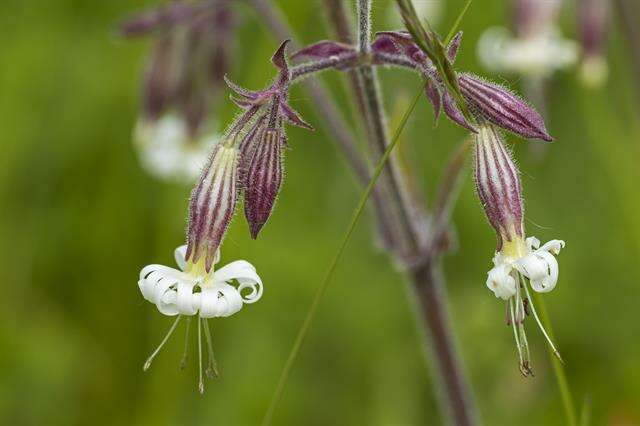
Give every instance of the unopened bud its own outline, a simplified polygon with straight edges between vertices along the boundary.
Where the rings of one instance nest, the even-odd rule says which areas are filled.
[[[247,184],[245,198],[245,214],[250,230],[251,236],[255,239],[272,212],[281,185],[283,173],[282,160],[282,151],[285,145],[283,135],[279,129],[266,129],[256,147],[246,176]]]
[[[462,93],[468,103],[471,110],[498,126],[526,138],[536,138],[548,141],[553,140],[546,129],[544,121],[538,112],[524,101],[504,87],[483,80],[471,74],[462,74],[459,78],[459,82]]]

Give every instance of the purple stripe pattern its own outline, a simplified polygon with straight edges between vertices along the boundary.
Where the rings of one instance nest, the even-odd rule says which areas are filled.
[[[475,161],[474,174],[477,192],[489,222],[496,231],[498,238],[498,252],[505,241],[511,241],[517,237],[523,237],[523,207],[521,193],[521,187],[518,170],[495,127],[490,124],[484,124],[479,127],[475,140]]]
[[[187,234],[187,250],[185,259],[193,263],[197,263],[204,254],[205,257],[205,268],[207,272],[211,270],[214,258],[233,216],[237,200],[238,159],[240,154],[237,149],[220,143],[214,148],[207,167],[201,176],[199,182],[192,192],[189,207],[189,220]]]
[[[536,138],[548,141],[554,140],[548,133],[543,120],[537,111],[507,89],[496,84],[490,83],[470,74],[460,74],[459,81],[461,91],[468,103],[471,110],[500,127],[527,138]]]
[[[271,214],[282,182],[283,170],[282,153],[285,145],[282,133],[277,129],[266,129],[263,133],[260,141],[254,152],[246,177],[247,184],[244,203],[245,216],[247,220],[252,238],[256,238]]]

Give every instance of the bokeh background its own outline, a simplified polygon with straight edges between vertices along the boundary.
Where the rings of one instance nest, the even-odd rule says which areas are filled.
[[[0,6],[0,253],[2,277],[0,304],[0,423],[18,425],[126,424],[180,425],[184,424],[257,425],[265,410],[297,330],[355,207],[359,190],[303,89],[293,90],[292,102],[318,130],[314,134],[291,128],[286,180],[275,213],[258,241],[250,240],[244,218],[238,214],[224,245],[223,262],[244,258],[256,265],[266,287],[263,299],[231,318],[211,321],[221,378],[208,383],[204,397],[197,393],[195,361],[183,373],[178,370],[183,330],[177,333],[146,374],[140,367],[172,322],[140,297],[136,284],[139,269],[149,263],[173,264],[172,250],[183,242],[189,185],[158,180],[143,172],[131,139],[138,112],[140,78],[150,41],[125,41],[116,34],[116,24],[130,13],[155,4],[151,1],[36,1],[4,0]],[[568,242],[560,257],[561,279],[555,291],[545,296],[577,406],[589,400],[593,424],[640,425],[640,342],[638,335],[640,212],[638,155],[640,150],[640,117],[627,45],[615,19],[606,49],[611,78],[600,90],[585,90],[572,70],[556,74],[551,82],[547,125],[556,139],[542,158],[529,148],[534,143],[508,137],[522,170],[529,232],[544,241],[560,237]],[[275,418],[276,424],[414,425],[442,423],[419,335],[411,316],[402,276],[375,245],[369,216],[361,222],[328,291],[295,366]],[[444,261],[450,304],[462,354],[485,425],[562,425],[562,407],[543,340],[531,321],[528,326],[537,376],[526,380],[519,375],[511,330],[504,325],[504,307],[483,284],[496,243],[467,176],[454,216],[459,245]],[[434,128],[431,108],[423,98],[407,127],[402,145],[431,197],[448,154],[466,133],[444,119]],[[273,75],[268,59],[277,44],[250,8],[239,0],[234,6],[241,18],[231,71],[234,80],[248,87],[262,87]],[[518,90],[522,81],[515,75],[491,75],[478,64],[474,45],[484,28],[509,21],[509,4],[501,0],[475,1],[462,23],[465,35],[457,66],[496,79]],[[277,0],[303,43],[327,38],[320,1]],[[402,71],[382,71],[387,110],[397,114],[419,87],[418,79]],[[445,1],[436,27],[445,33],[464,3],[460,0]],[[374,1],[374,29],[388,29],[388,1]],[[322,76],[349,115],[340,75],[334,73]],[[565,36],[577,38],[575,17],[570,3],[561,16]],[[232,105],[220,109],[221,123],[234,116]]]

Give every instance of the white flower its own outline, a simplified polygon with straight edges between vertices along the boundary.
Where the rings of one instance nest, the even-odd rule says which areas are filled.
[[[541,293],[552,291],[557,282],[559,269],[557,261],[555,257],[565,245],[564,241],[558,240],[552,240],[540,247],[540,241],[534,237],[526,238],[524,253],[516,254],[515,258],[513,254],[505,254],[504,250],[495,254],[493,261],[495,266],[488,272],[487,287],[494,292],[495,296],[504,300],[508,300],[516,294],[516,281],[514,276],[517,271],[528,278],[533,289]]]
[[[525,38],[512,37],[507,29],[500,27],[494,27],[486,30],[479,40],[477,50],[480,59],[484,66],[493,71],[511,72],[523,75],[545,77],[557,70],[565,69],[575,64],[578,58],[578,46],[575,42],[563,38],[559,32],[553,28]]]
[[[559,270],[557,261],[555,257],[565,245],[564,241],[558,240],[552,240],[540,247],[540,241],[534,237],[530,237],[523,241],[519,236],[503,243],[502,248],[493,258],[494,267],[488,272],[486,284],[496,297],[507,301],[507,323],[512,326],[518,351],[520,369],[523,375],[527,376],[532,374],[528,344],[524,328],[525,317],[532,313],[537,323],[557,357],[560,358],[559,353],[540,321],[528,289],[529,284],[537,293],[545,293],[554,289],[557,283]]]
[[[188,321],[185,337],[185,351],[181,364],[182,369],[186,364],[190,321],[191,317],[196,316],[197,323],[199,371],[199,391],[204,392],[202,361],[202,328],[204,330],[209,356],[205,372],[210,377],[218,376],[217,367],[214,357],[212,340],[207,319],[217,317],[228,317],[240,311],[243,305],[256,302],[261,298],[263,290],[262,281],[251,264],[243,260],[235,261],[217,270],[213,268],[208,272],[204,271],[205,257],[195,264],[185,259],[186,245],[175,249],[175,258],[179,269],[155,264],[146,266],[141,270],[138,285],[144,298],[155,305],[162,314],[177,317],[163,340],[146,361],[143,368],[146,372],[153,360],[173,333],[182,317],[186,316]],[[219,261],[219,251],[215,255],[214,264]]]
[[[164,315],[173,316],[180,314],[188,316],[197,315],[202,318],[225,317],[231,316],[240,310],[245,303],[254,303],[261,298],[263,289],[262,282],[255,269],[251,264],[243,260],[233,262],[217,270],[212,274],[185,272],[187,264],[185,260],[186,245],[176,248],[175,253],[175,258],[180,270],[175,269],[160,265],[149,265],[141,270],[138,285],[144,298],[157,306],[158,310]],[[237,288],[230,284],[233,280],[239,282]],[[251,290],[246,294],[242,294],[246,289]],[[219,254],[214,262],[219,259]]]
[[[165,114],[157,120],[151,120],[141,119],[136,126],[134,138],[139,151],[140,160],[144,168],[152,175],[160,178],[175,179],[185,181],[192,181],[196,179],[206,162],[211,148],[219,141],[219,135],[215,135],[194,139],[189,136],[186,124],[181,118],[172,114]]]

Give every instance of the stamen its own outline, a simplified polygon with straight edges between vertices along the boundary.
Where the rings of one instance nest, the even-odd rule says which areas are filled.
[[[171,336],[175,330],[181,318],[181,315],[178,315],[176,319],[163,339],[159,345],[154,351],[147,359],[144,364],[143,371],[147,371],[150,367],[155,357],[166,343]]]
[[[534,376],[530,360],[530,354],[529,347],[524,327],[523,323],[520,323],[518,327],[520,332],[521,342],[525,351],[524,360],[521,366],[521,370],[522,374],[526,377],[530,375],[530,376]]]
[[[187,317],[187,321],[185,335],[185,339],[184,346],[183,355],[180,362],[180,367],[179,365],[180,370],[184,370],[186,367],[188,359],[189,337],[189,336],[191,317]]]
[[[526,336],[522,322],[517,322],[514,306],[514,301],[510,298],[509,304],[512,326],[518,351],[519,361],[519,367],[522,374],[526,377],[533,374],[530,364],[530,355]]]
[[[516,342],[516,346],[518,351],[519,361],[519,365],[522,366],[523,364],[523,359],[520,342],[517,331],[514,311],[513,304],[513,300],[509,298],[509,307],[511,319],[511,323],[514,334],[514,337]]]
[[[511,326],[512,324],[509,307],[510,307],[510,301],[506,303],[506,307],[505,320],[507,326]]]
[[[204,392],[204,384],[202,370],[202,349],[201,326],[201,322],[199,318],[198,323],[198,343],[199,365],[199,381],[198,385],[199,391],[202,395]]]
[[[529,306],[537,323],[539,327],[553,351],[555,356],[563,363],[565,363],[561,357],[559,352],[550,338],[542,324],[538,316],[534,306],[533,301],[530,296],[526,283],[524,286],[527,297],[529,300]],[[523,280],[522,275],[520,280]]]
[[[203,325],[205,330],[205,335],[208,347],[208,363],[205,372],[208,378],[215,378],[219,377],[219,373],[214,355],[211,333],[207,319],[202,318]]]

